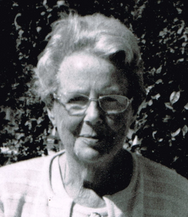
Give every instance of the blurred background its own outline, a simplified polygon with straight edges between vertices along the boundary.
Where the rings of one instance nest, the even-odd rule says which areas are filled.
[[[50,32],[52,23],[60,17],[62,12],[68,12],[73,9],[82,15],[99,12],[108,16],[113,16],[119,19],[131,29],[138,38],[144,63],[144,78],[146,87],[147,97],[140,109],[137,120],[125,144],[126,148],[173,169],[188,179],[188,0],[89,0],[85,1],[81,0],[5,0],[0,0],[0,12],[1,16],[0,23],[0,99],[0,166],[35,157],[50,154],[59,150],[59,141],[58,137],[53,130],[49,122],[44,104],[31,92],[33,68],[36,66],[38,56],[44,48],[47,42],[45,36]]]

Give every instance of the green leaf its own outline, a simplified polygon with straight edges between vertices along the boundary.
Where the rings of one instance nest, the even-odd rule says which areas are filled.
[[[162,70],[162,66],[160,66],[156,71],[157,74],[160,74]]]
[[[151,97],[153,99],[158,100],[161,96],[159,93],[157,94],[156,95]]]
[[[184,107],[187,111],[188,109],[188,102]]]
[[[173,108],[169,102],[166,102],[165,105],[167,108],[173,110]]]
[[[170,96],[170,102],[172,105],[176,103],[180,98],[180,91],[175,92],[177,91],[173,91]]]
[[[182,131],[181,130],[180,128],[175,131],[176,132],[171,133],[172,138],[173,137],[176,137],[178,135],[180,135],[178,134]]]
[[[188,126],[186,125],[184,125],[184,127],[182,129],[183,136],[185,137],[185,136],[188,132]]]

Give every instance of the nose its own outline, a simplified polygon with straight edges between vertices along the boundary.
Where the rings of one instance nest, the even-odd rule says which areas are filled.
[[[85,113],[84,121],[93,125],[101,124],[102,122],[102,114],[99,106],[97,101],[93,100],[91,101],[90,101],[89,105]]]

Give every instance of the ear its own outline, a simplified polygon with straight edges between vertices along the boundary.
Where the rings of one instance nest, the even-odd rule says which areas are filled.
[[[137,113],[136,113],[132,110],[131,109],[130,116],[130,128],[133,129],[134,129],[134,125],[137,117]]]
[[[47,108],[47,110],[48,116],[54,127],[56,125],[55,121],[55,117],[54,113],[53,108],[51,109]]]
[[[130,125],[134,124],[134,123],[136,119],[137,115],[133,115],[130,121]]]

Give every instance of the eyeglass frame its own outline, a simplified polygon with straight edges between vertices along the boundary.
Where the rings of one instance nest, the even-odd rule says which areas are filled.
[[[91,101],[93,101],[98,102],[99,106],[106,115],[114,115],[119,114],[125,112],[131,103],[132,103],[133,99],[134,98],[129,99],[128,97],[121,95],[112,94],[110,95],[99,96],[98,98],[90,98],[86,95],[82,94],[79,94],[79,96],[83,96],[87,98],[88,98],[88,102],[85,110],[83,114],[71,114],[69,110],[66,108],[66,104],[60,101],[60,96],[61,98],[62,94],[59,94],[53,93],[53,98],[59,102],[57,103],[59,103],[63,106],[70,116],[84,116],[87,109]],[[101,98],[107,97],[108,96],[120,96],[126,98],[128,101],[126,108],[119,112],[115,113],[111,113],[111,114],[105,111],[102,107],[100,101]]]

